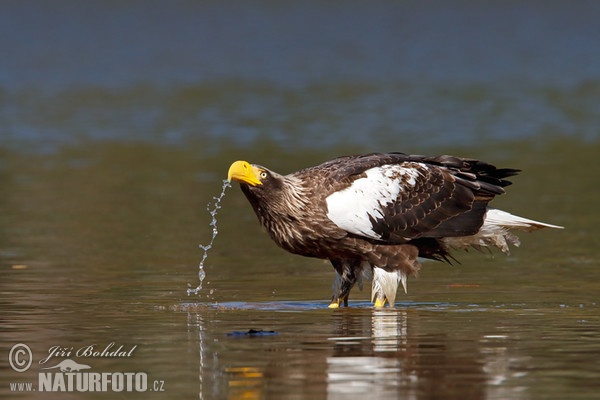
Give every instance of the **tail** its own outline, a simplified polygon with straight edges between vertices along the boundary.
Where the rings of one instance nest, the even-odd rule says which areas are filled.
[[[528,232],[544,228],[564,229],[564,227],[545,223],[513,215],[504,211],[496,209],[488,209],[484,222],[484,225],[491,225],[502,226],[509,229],[513,229],[522,230]]]
[[[529,232],[544,228],[563,229],[563,227],[533,220],[513,215],[507,212],[491,208],[487,210],[483,224],[480,229],[475,235],[459,237],[446,237],[441,240],[446,247],[458,249],[472,247],[479,249],[483,247],[496,246],[505,254],[509,254],[509,245],[519,246],[520,242],[517,236],[510,232],[513,230],[517,230]]]

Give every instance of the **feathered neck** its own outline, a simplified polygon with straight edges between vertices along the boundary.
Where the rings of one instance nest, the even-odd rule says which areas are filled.
[[[242,189],[250,202],[261,224],[278,245],[294,253],[298,244],[303,242],[303,221],[310,220],[310,190],[302,184],[301,180],[293,176],[280,176],[275,176],[268,182],[260,186],[241,185]]]
[[[268,215],[273,218],[278,218],[300,214],[309,205],[309,199],[307,195],[308,189],[303,185],[302,180],[291,175],[284,176],[273,174],[272,178],[263,185],[257,186],[241,185],[243,191],[254,208],[262,222],[262,216]]]

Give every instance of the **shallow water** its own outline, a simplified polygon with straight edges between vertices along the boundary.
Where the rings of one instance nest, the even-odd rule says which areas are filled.
[[[210,216],[204,207],[220,190],[220,180],[202,179],[203,171],[226,172],[227,163],[216,169],[184,149],[117,144],[87,148],[71,148],[52,155],[5,155],[4,160],[4,199],[2,205],[2,353],[6,355],[14,344],[25,343],[32,349],[34,366],[20,375],[3,363],[0,389],[7,395],[10,382],[38,381],[39,362],[54,345],[76,350],[88,345],[138,347],[129,358],[70,357],[101,372],[146,372],[151,385],[164,385],[164,392],[151,394],[156,397],[245,398],[336,398],[374,394],[381,397],[510,398],[587,398],[596,393],[599,370],[595,354],[600,350],[598,287],[597,211],[598,193],[592,189],[596,176],[588,167],[597,163],[598,146],[556,142],[537,148],[536,144],[511,144],[506,165],[518,165],[526,170],[497,204],[514,212],[568,227],[563,231],[542,231],[522,236],[523,245],[510,256],[474,252],[457,254],[462,264],[453,266],[432,262],[425,263],[418,279],[409,279],[407,295],[400,295],[395,309],[374,310],[368,301],[369,292],[352,291],[349,309],[331,310],[327,308],[333,271],[325,262],[289,255],[276,248],[261,230],[238,187],[227,190],[219,216],[219,233],[205,263],[206,278],[199,296],[187,296],[186,289],[198,285],[199,241],[206,244],[211,235]],[[250,329],[276,332],[272,335],[246,335]],[[551,162],[558,148],[562,158]],[[53,357],[53,366],[66,357]],[[21,393],[22,398],[38,397]]]
[[[314,2],[298,4],[193,2],[171,5],[105,2],[95,4],[65,1],[48,12],[46,6],[13,1],[0,4],[0,27],[13,35],[1,35],[0,46],[9,57],[0,67],[0,396],[20,399],[107,397],[107,393],[41,392],[40,373],[59,374],[59,369],[41,370],[68,358],[91,368],[82,373],[144,373],[148,381],[144,393],[109,390],[111,397],[231,399],[451,398],[462,399],[597,398],[600,369],[599,245],[600,90],[597,22],[600,9],[593,1],[566,5],[556,2],[505,3],[487,7],[471,2],[454,4],[377,2],[377,7],[347,1],[344,6]],[[219,194],[229,164],[241,158],[286,173],[349,152],[398,151],[469,156],[524,171],[493,205],[509,212],[567,227],[521,235],[522,246],[507,257],[498,253],[458,252],[459,265],[426,262],[418,278],[408,279],[408,294],[399,294],[395,309],[374,310],[369,303],[369,291],[352,291],[349,309],[328,310],[333,271],[326,262],[294,256],[278,249],[261,230],[237,183],[227,190],[218,213],[218,234],[203,266],[206,276],[198,296],[186,292],[198,285],[198,266],[213,231],[207,205]],[[25,372],[16,371],[27,354],[10,350],[20,343],[30,347],[32,364]],[[34,392],[14,393],[12,383],[32,383]],[[61,351],[40,365],[53,348]]]

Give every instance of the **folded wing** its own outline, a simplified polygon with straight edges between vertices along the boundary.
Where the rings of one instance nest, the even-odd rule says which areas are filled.
[[[496,195],[504,193],[503,187],[511,183],[501,178],[516,174],[517,170],[501,170],[476,160],[469,160],[446,156],[431,158],[399,154],[366,155],[357,160],[358,169],[340,178],[344,185],[326,198],[327,217],[340,228],[351,234],[388,243],[402,243],[422,237],[442,237],[465,236],[475,234],[482,225],[488,202]]]

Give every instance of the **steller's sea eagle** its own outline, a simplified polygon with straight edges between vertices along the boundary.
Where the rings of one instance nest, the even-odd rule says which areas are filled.
[[[288,175],[281,175],[266,168],[243,161],[236,161],[229,168],[228,179],[237,181],[253,208],[261,224],[278,245],[291,253],[330,260],[336,272],[331,308],[347,305],[350,290],[357,283],[362,287],[362,279],[372,279],[371,299],[376,307],[393,306],[398,286],[402,284],[406,292],[406,276],[417,274],[420,267],[418,257],[449,262],[451,249],[494,246],[508,254],[508,244],[519,246],[519,240],[510,230],[532,231],[542,228],[562,228],[557,226],[515,216],[506,212],[488,207],[488,203],[496,196],[505,193],[504,188],[512,183],[504,179],[517,174],[520,170],[500,168],[478,160],[445,155],[432,157],[399,153],[343,156]]]

